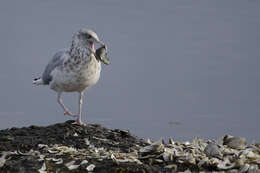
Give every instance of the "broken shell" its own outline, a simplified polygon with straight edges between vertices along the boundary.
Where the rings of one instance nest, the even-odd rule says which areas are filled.
[[[76,133],[74,133],[73,136],[76,136],[74,137],[80,136]]]
[[[204,164],[206,164],[206,166],[209,161],[210,160],[206,157],[202,158],[204,159],[199,160],[198,164],[197,164],[199,168],[202,168]]]
[[[174,142],[172,138],[170,136],[169,140],[169,144],[175,145],[174,144]]]
[[[59,159],[57,159],[55,164],[62,164],[63,163],[63,159],[61,158]]]
[[[17,150],[17,153],[21,155],[28,156],[28,155],[32,155],[33,152],[35,152],[31,149],[29,152],[25,153],[23,153],[19,150]]]
[[[240,154],[243,155],[248,158],[251,159],[258,159],[256,158],[260,159],[260,156],[259,156],[254,153],[252,148],[247,148],[249,149],[246,149]]]
[[[69,170],[73,170],[78,168],[80,165],[74,165],[75,161],[74,160],[72,161],[65,164],[65,165]]]
[[[188,141],[184,142],[184,145],[188,145],[192,144]]]
[[[173,161],[173,158],[174,150],[167,148],[164,149],[163,157],[164,161],[168,162],[169,161]]]
[[[149,144],[152,144],[151,140],[149,138],[145,141]]]
[[[186,154],[186,155],[178,157],[177,160],[179,163],[183,163],[196,164],[196,159],[191,155],[193,154]]]
[[[45,157],[45,155],[40,154],[39,157],[38,161],[43,161]]]
[[[245,138],[241,137],[235,137],[228,135],[226,135],[223,139],[223,145],[226,145],[231,148],[236,149],[244,149],[246,146],[247,142]]]
[[[162,140],[158,140],[160,141],[157,141],[148,146],[144,147],[139,150],[141,153],[151,153],[149,152],[154,153],[159,153],[164,151],[164,145],[162,144]]]
[[[157,163],[163,163],[163,160],[159,159],[154,159],[154,162]]]
[[[172,170],[172,172],[177,172],[177,165],[175,164],[170,164],[172,165],[167,165],[163,168],[168,169]]]
[[[46,158],[47,161],[51,161],[50,160],[57,163],[54,164],[62,164],[63,163],[63,159],[61,158],[55,159],[57,158]]]
[[[90,145],[90,142],[88,138],[85,138],[84,140],[86,145]]]
[[[251,165],[246,164],[240,169],[239,173],[243,173],[247,172],[250,166]]]
[[[231,169],[225,172],[229,173],[238,173],[238,170],[236,169]],[[223,172],[224,172],[224,171],[223,170]]]
[[[77,169],[80,165],[72,165],[68,166],[68,169],[71,170]]]
[[[95,167],[95,165],[94,164],[90,164],[86,169],[88,170],[86,171],[93,171]]]
[[[174,154],[165,152],[164,151],[163,156],[164,161],[168,162],[169,161],[173,161],[173,155]]]
[[[3,152],[1,157],[0,160],[0,168],[3,167],[6,161],[6,159],[5,159],[8,154],[8,152]]]
[[[38,144],[38,147],[39,149],[48,148],[48,145],[42,144]]]
[[[47,173],[46,169],[46,165],[44,161],[43,164],[41,168],[37,170],[40,172],[38,173]]]
[[[116,156],[115,158],[114,154],[110,154],[112,155],[110,156],[112,160],[116,161]]]
[[[81,165],[87,164],[89,162],[87,160],[83,160],[80,164]]]
[[[74,160],[71,161],[65,164],[66,167],[73,165],[75,162]]]
[[[53,150],[49,149],[48,152],[52,154],[55,154],[60,152],[56,150]]]
[[[226,170],[234,168],[236,164],[234,163],[229,163],[231,162],[227,159],[223,160],[225,161],[219,161],[219,164],[218,162],[217,167],[221,170]]]
[[[251,165],[247,171],[249,173],[260,173],[260,170],[259,170],[257,165]]]

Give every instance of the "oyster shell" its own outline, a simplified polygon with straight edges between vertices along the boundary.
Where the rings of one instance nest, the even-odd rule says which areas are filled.
[[[226,135],[223,139],[223,145],[227,145],[229,147],[234,149],[238,149],[240,150],[245,149],[247,142],[245,138],[241,137],[235,137],[228,135]]]
[[[157,141],[153,143],[152,144],[147,146],[140,149],[139,152],[143,154],[150,153],[160,153],[164,151],[164,145],[162,144],[162,140],[158,140],[160,141]]]
[[[107,47],[108,46],[104,45],[103,46],[97,49],[95,55],[96,59],[99,60],[105,64],[108,65],[110,64],[110,61],[107,57]]]
[[[94,164],[90,164],[86,169],[88,170],[86,171],[93,171],[95,167],[95,165]]]

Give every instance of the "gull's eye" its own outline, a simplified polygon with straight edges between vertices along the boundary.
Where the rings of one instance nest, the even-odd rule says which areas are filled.
[[[91,35],[87,35],[87,39],[89,39],[93,37]]]

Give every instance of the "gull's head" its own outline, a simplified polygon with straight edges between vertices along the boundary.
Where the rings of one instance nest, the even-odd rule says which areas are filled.
[[[86,46],[90,48],[93,52],[94,50],[95,52],[94,43],[97,43],[103,45],[103,44],[99,39],[96,33],[92,30],[83,28],[84,29],[82,29],[77,33],[80,35],[78,35],[81,41],[82,40],[84,45],[85,43],[86,45]]]

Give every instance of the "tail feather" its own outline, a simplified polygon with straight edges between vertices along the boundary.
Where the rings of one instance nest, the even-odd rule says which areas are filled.
[[[33,80],[33,84],[36,85],[43,85],[43,80],[39,77],[40,78],[36,78]]]

